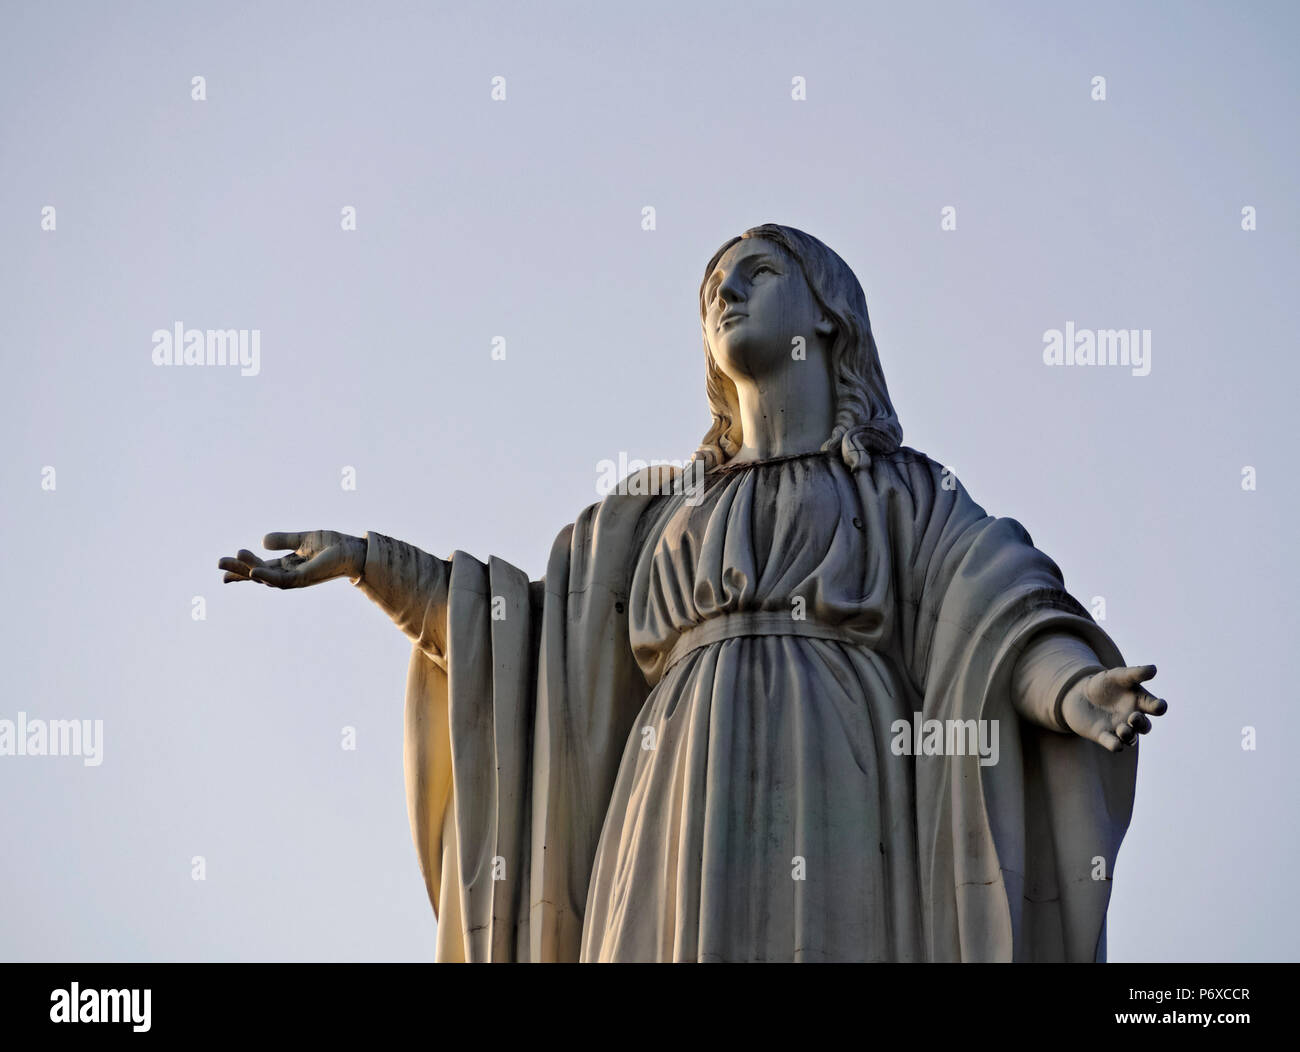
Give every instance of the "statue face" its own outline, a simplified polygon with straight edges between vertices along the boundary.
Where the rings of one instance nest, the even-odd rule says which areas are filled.
[[[792,361],[796,338],[802,338],[809,349],[833,332],[833,327],[821,310],[797,262],[779,244],[760,238],[742,239],[725,252],[710,275],[705,290],[705,334],[718,367],[733,381],[739,378],[758,379],[784,368]]]

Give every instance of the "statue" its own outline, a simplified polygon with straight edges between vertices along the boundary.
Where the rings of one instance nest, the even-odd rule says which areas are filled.
[[[807,233],[768,223],[727,241],[709,262],[699,294],[711,425],[686,469],[648,468],[583,512],[559,534],[540,582],[495,557],[485,564],[457,550],[448,561],[381,534],[270,533],[264,547],[293,553],[265,561],[246,549],[218,562],[226,580],[293,589],[345,576],[383,608],[413,642],[405,709],[405,766],[411,831],[436,919],[438,961],[1103,961],[1112,869],[1132,812],[1138,738],[1167,707],[1144,688],[1154,666],[1126,667],[1117,647],[1065,588],[1059,570],[1015,520],[988,516],[949,472],[901,442],[858,280],[839,256]]]

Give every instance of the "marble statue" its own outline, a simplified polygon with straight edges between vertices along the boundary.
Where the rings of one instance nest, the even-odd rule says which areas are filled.
[[[1144,688],[1154,666],[1127,667],[1116,646],[1065,588],[1059,570],[1015,520],[987,515],[949,471],[902,443],[858,280],[837,253],[804,232],[768,223],[727,241],[709,261],[699,293],[711,424],[686,469],[646,468],[560,531],[541,581],[494,557],[484,563],[458,550],[446,561],[384,534],[270,533],[264,548],[293,553],[265,561],[247,549],[219,561],[226,580],[290,589],[348,577],[411,638],[404,741],[409,820],[436,922],[438,961],[1104,961],[1107,910],[1116,855],[1132,813],[1138,738],[1167,707]]]

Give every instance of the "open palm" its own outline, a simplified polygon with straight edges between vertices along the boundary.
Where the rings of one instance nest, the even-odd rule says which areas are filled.
[[[263,547],[271,551],[291,549],[291,554],[267,560],[262,559],[247,549],[241,549],[235,557],[222,557],[218,563],[218,568],[225,571],[223,582],[255,581],[279,589],[306,587],[339,577],[359,578],[364,568],[366,543],[363,539],[332,531],[318,530],[302,532],[278,532],[267,534],[263,540]]]

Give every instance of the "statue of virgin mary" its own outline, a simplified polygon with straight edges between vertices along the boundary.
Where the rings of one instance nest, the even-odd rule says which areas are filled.
[[[445,560],[377,532],[358,538],[330,531],[268,534],[264,547],[293,554],[266,561],[246,549],[219,562],[226,579],[289,589],[347,576],[412,640],[404,716],[407,805],[419,863],[437,921],[438,961],[1104,961],[1111,877],[1133,805],[1138,738],[1167,707],[1143,687],[1154,666],[1126,667],[1117,647],[1066,589],[1058,569],[1015,520],[987,515],[949,471],[901,442],[858,280],[837,253],[804,232],[768,223],[724,243],[706,266],[699,300],[711,425],[684,472],[650,468],[589,507],[559,533],[540,581],[496,557],[484,563],[458,550]],[[960,747],[991,730],[995,753]],[[912,749],[912,728],[947,728]]]

